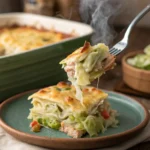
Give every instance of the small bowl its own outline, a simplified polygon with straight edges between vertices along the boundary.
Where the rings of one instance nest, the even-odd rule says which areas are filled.
[[[127,63],[127,59],[133,57],[138,54],[143,53],[142,51],[138,51],[134,52],[131,52],[125,55],[122,60],[122,65],[123,75],[123,79],[126,84],[133,89],[135,89],[135,90],[147,93],[150,93],[150,71],[145,70],[141,69],[139,69],[130,65]]]

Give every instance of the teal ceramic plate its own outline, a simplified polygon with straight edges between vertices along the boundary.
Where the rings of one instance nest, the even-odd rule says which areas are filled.
[[[110,128],[103,134],[101,134],[97,137],[89,138],[91,137],[86,136],[82,138],[78,139],[74,139],[69,137],[64,133],[51,129],[46,129],[42,128],[41,132],[37,133],[31,132],[29,126],[30,122],[27,118],[28,114],[29,114],[29,110],[32,106],[27,99],[29,95],[31,95],[34,91],[30,91],[15,96],[5,101],[1,104],[0,111],[0,125],[10,134],[16,138],[23,141],[28,143],[46,147],[50,148],[61,149],[91,149],[103,147],[108,146],[119,143],[128,139],[134,136],[138,133],[145,127],[148,122],[149,116],[148,112],[142,104],[135,100],[126,96],[119,94],[114,92],[106,91],[109,95],[108,99],[112,106],[112,108],[117,110],[120,114],[118,118],[121,124],[116,128]]]

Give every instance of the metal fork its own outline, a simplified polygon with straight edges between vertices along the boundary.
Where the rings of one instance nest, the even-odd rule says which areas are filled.
[[[112,47],[109,52],[110,52],[110,54],[114,55],[118,55],[120,53],[127,47],[128,43],[129,35],[132,29],[141,18],[150,11],[150,5],[147,5],[134,19],[130,24],[127,29],[125,33],[124,38]]]

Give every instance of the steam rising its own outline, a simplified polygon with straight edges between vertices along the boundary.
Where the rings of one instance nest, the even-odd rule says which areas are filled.
[[[121,5],[122,0],[81,0],[80,7],[80,9],[81,17],[84,22],[89,24],[94,28],[95,32],[92,38],[92,44],[96,44],[100,42],[102,42],[108,45],[110,45],[116,35],[116,34],[111,24],[112,24],[115,17],[118,13],[120,10],[122,3]]]

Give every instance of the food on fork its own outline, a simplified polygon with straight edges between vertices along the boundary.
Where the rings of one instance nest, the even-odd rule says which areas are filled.
[[[105,44],[101,43],[100,43],[94,46],[91,46],[89,42],[85,42],[84,46],[76,50],[71,54],[61,61],[60,63],[64,69],[68,76],[68,80],[72,82],[72,84],[76,87],[77,93],[77,95],[76,95],[78,99],[82,100],[81,86],[85,86],[90,84],[91,82],[97,78],[98,78],[108,70],[112,69],[114,67],[115,63],[115,56],[114,56],[109,53],[109,49]]]
[[[98,44],[94,46],[91,46],[89,42],[85,42],[84,46],[76,50],[71,54],[61,61],[60,64],[62,64],[62,66],[67,73],[69,79],[71,80],[71,78],[75,79],[78,85],[84,85],[82,86],[88,85],[94,80],[100,76],[106,71],[114,67],[115,57],[109,53],[109,49],[108,48],[105,44],[101,43]]]
[[[30,113],[28,118],[34,120],[31,124],[32,130],[38,132],[42,126],[50,128],[64,132],[70,136],[74,138],[78,138],[82,137],[86,132],[91,136],[96,136],[100,133],[105,131],[109,126],[116,127],[119,120],[116,121],[117,111],[112,109],[108,101],[106,100],[108,95],[104,92],[94,87],[89,86],[81,88],[83,95],[83,99],[82,103],[76,98],[75,93],[76,95],[76,90],[74,86],[68,83],[64,82],[59,82],[57,85],[51,86],[40,90],[29,97],[29,99],[32,99],[33,108],[30,109]]]

